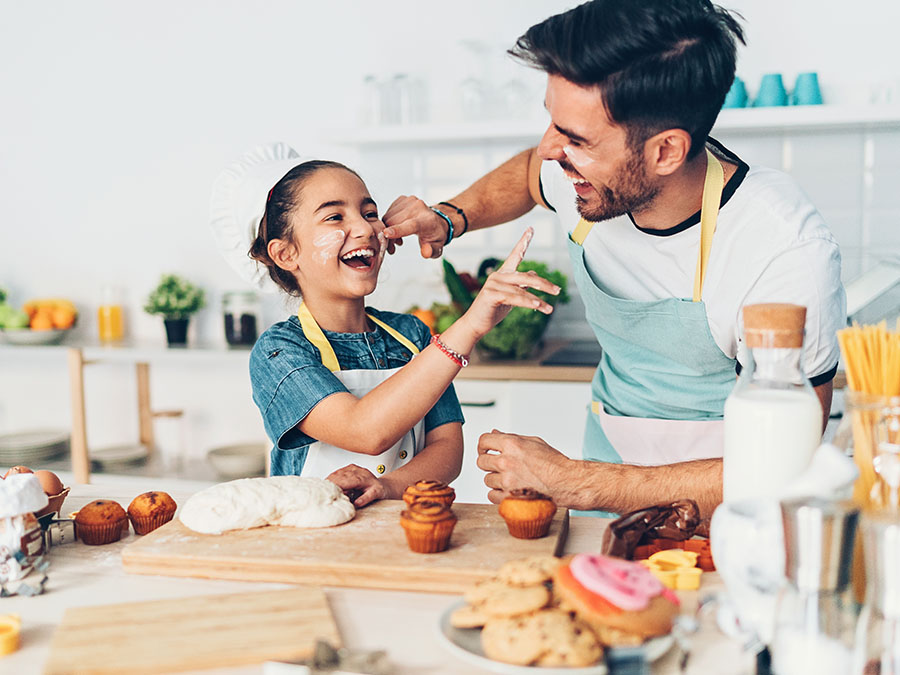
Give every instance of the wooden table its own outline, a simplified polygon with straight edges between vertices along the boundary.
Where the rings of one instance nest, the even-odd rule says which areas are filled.
[[[44,594],[36,597],[13,597],[0,600],[0,613],[19,613],[22,621],[22,645],[18,652],[0,659],[0,672],[27,675],[40,673],[55,629],[68,607],[284,588],[279,584],[131,575],[122,571],[121,550],[136,537],[133,533],[120,542],[106,546],[90,547],[77,542],[52,548],[48,583]],[[439,616],[459,596],[345,588],[324,589],[345,645],[352,649],[386,649],[398,675],[429,673],[448,675],[459,673],[488,673],[456,658],[446,650],[436,628]],[[69,512],[96,498],[111,498],[126,506],[135,495],[151,489],[168,491],[179,503],[206,484],[181,480],[104,476],[100,484],[74,485],[62,511]],[[694,639],[694,647],[687,673],[734,675],[754,672],[752,656],[742,653],[739,644],[723,636],[714,626],[712,617],[704,616],[700,633]],[[607,521],[573,516],[566,552],[597,551]],[[684,611],[692,611],[702,594],[722,588],[716,574],[705,574],[701,592],[681,592]],[[673,649],[653,667],[654,674],[678,674],[678,649]],[[223,673],[262,673],[261,666],[215,671]],[[70,476],[60,476],[68,484]]]

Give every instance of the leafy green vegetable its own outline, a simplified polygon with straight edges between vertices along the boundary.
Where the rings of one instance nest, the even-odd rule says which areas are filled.
[[[5,289],[1,287],[0,288],[0,303],[4,303],[5,302],[7,297],[7,293]]]
[[[527,358],[539,342],[552,316],[521,307],[514,307],[505,318],[479,341],[478,346],[480,350],[494,357],[520,359]],[[530,291],[552,306],[566,303],[570,300],[567,291],[567,277],[557,270],[552,270],[544,263],[532,261],[524,261],[516,268],[521,272],[533,271],[561,288],[560,294],[556,296],[532,289]]]
[[[444,281],[450,294],[452,300],[460,305],[464,312],[472,303],[474,296],[468,289],[451,263],[443,258]]]
[[[550,320],[550,316],[526,308],[514,307],[504,319],[481,339],[477,346],[480,351],[495,358],[506,358],[521,359],[529,356],[542,337]],[[454,305],[440,305],[436,303],[431,308],[437,316],[436,332],[443,332],[471,303],[474,298],[473,294],[466,289],[454,267],[444,259],[444,277]],[[532,271],[560,287],[562,292],[556,297],[540,291],[530,290],[534,294],[552,306],[569,302],[566,276],[557,270],[551,270],[544,262],[524,261],[517,267],[520,272]],[[489,258],[482,262],[479,271],[479,281],[483,284],[485,279],[480,276],[502,262],[495,258]]]

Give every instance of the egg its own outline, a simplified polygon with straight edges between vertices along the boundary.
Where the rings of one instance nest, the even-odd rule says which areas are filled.
[[[9,475],[28,473],[34,473],[30,468],[23,466],[19,465],[11,468],[3,475],[3,479],[6,479]]]
[[[56,474],[46,470],[39,470],[33,473],[38,479],[45,494],[51,496],[57,495],[64,490],[63,484]]]

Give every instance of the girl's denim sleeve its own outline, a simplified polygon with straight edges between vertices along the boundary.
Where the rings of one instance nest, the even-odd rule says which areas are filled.
[[[299,431],[296,427],[321,400],[335,393],[348,391],[338,378],[319,361],[317,355],[308,352],[291,349],[288,345],[264,344],[260,340],[251,352],[250,367],[254,401],[261,412],[266,432],[277,448],[284,450],[299,449],[316,440]]]

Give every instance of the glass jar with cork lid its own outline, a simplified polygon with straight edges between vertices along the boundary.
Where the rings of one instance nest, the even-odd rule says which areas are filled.
[[[724,405],[724,438],[723,495],[726,502],[744,499],[776,498],[787,484],[806,469],[821,440],[823,429],[823,412],[818,399],[801,366],[806,307],[778,302],[745,306],[743,310],[745,354],[740,354],[742,369],[735,387]]]

